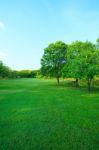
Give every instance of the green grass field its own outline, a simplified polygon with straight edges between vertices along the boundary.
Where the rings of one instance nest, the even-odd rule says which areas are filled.
[[[95,92],[89,93],[84,89],[78,89],[66,86],[68,85],[62,86],[62,85],[58,87],[55,80],[33,79],[18,79],[14,80],[0,80],[0,150],[98,150],[99,148],[99,94],[97,89]]]

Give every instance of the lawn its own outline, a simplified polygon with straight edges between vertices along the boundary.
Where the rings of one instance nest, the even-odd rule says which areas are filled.
[[[58,87],[55,80],[33,79],[18,79],[14,80],[0,80],[0,150],[98,150],[99,148],[99,94],[97,89],[95,92],[89,93],[84,89],[79,89],[68,87],[66,83]]]

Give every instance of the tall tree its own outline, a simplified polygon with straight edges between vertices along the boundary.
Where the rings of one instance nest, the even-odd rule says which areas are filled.
[[[83,42],[77,41],[73,42],[73,43],[69,45],[68,50],[68,52],[67,57],[68,55],[67,59],[67,63],[65,68],[67,68],[67,73],[69,76],[70,77],[76,78],[75,79],[76,83],[76,87],[79,86],[79,79],[81,79],[83,74],[83,68],[82,64],[81,53],[83,50]]]
[[[41,60],[41,70],[42,74],[47,75],[53,77],[55,77],[57,80],[58,86],[59,84],[59,78],[60,78],[62,73],[62,69],[64,66],[66,62],[67,46],[64,42],[60,41],[55,42],[57,43],[53,43],[48,46],[48,47],[44,49],[44,54]]]
[[[91,88],[91,84],[94,77],[96,75],[99,73],[99,51],[97,50],[95,45],[90,42],[89,43],[88,41],[84,43],[84,47],[85,51],[83,51],[82,55],[84,67],[84,75],[83,73],[84,78],[88,79],[87,80],[88,89],[90,92]]]

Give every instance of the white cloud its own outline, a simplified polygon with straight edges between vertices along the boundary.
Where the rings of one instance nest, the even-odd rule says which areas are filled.
[[[3,30],[5,29],[5,25],[4,22],[0,21],[0,29]]]

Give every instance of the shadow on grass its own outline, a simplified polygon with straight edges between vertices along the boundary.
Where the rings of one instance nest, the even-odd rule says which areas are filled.
[[[65,81],[60,81],[60,83],[58,86],[56,82],[55,84],[55,82],[50,84],[50,86],[64,87],[65,89],[65,87],[68,88],[76,90],[78,90],[89,93],[94,93],[99,93],[99,85],[95,83],[97,82],[96,81],[92,83],[91,87],[91,91],[89,92],[88,90],[88,86],[87,88],[86,82],[82,81],[82,83],[81,81],[78,87],[76,87],[76,84],[74,80],[63,80]]]

